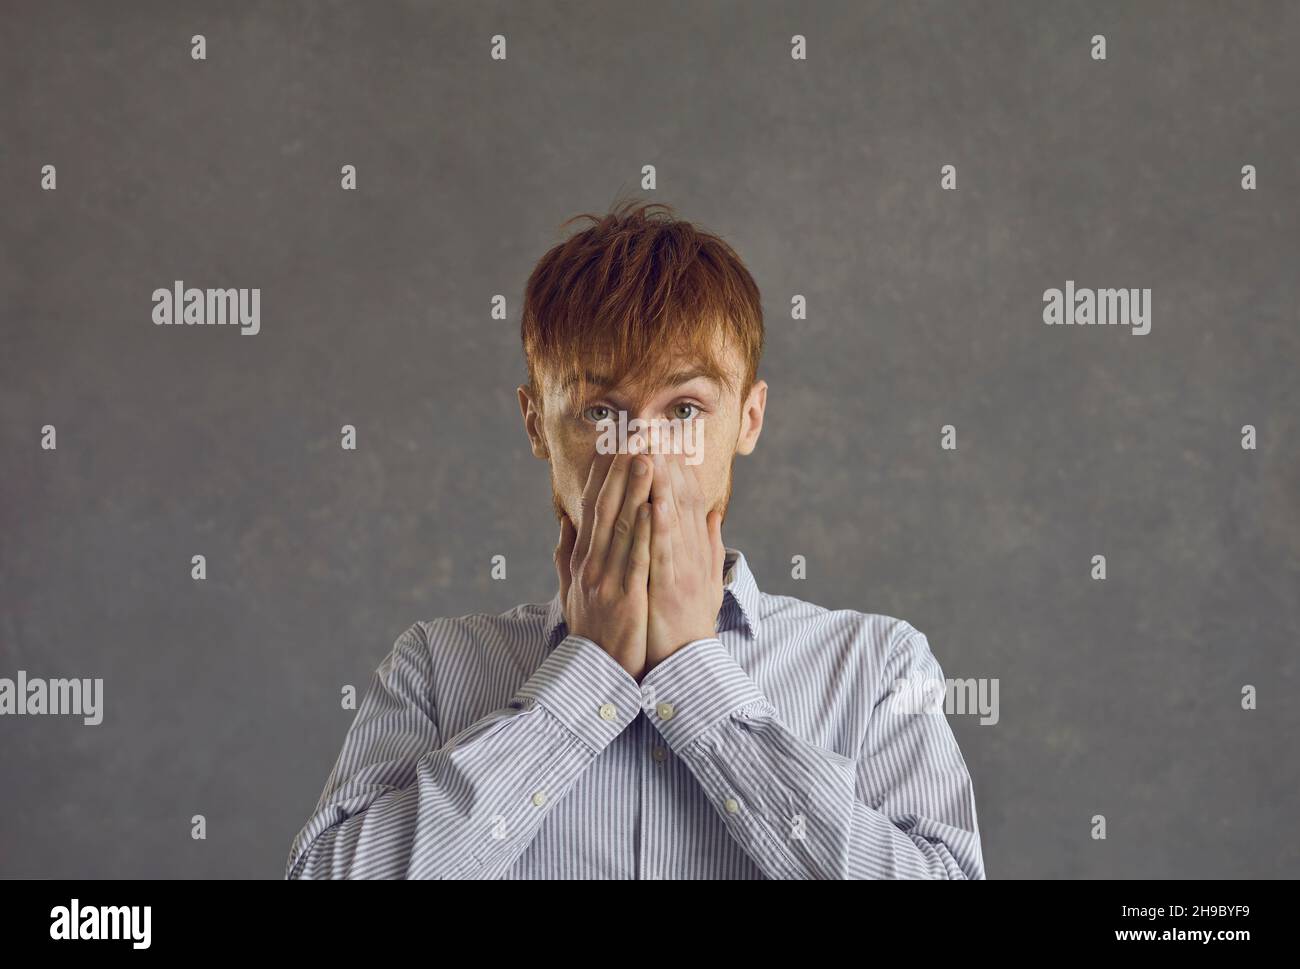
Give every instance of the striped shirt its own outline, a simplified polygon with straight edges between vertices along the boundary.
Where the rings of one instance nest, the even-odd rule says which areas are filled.
[[[417,623],[403,633],[375,672],[316,808],[291,845],[285,878],[818,879],[985,878],[971,778],[942,709],[894,705],[898,682],[943,681],[943,674],[922,633],[900,619],[824,607],[760,591],[742,553],[728,548],[716,637],[691,641],[637,679],[591,640],[568,633],[558,592],[549,603],[520,605],[500,615],[476,614]]]

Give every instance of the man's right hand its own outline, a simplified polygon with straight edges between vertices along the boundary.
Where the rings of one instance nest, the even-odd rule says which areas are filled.
[[[568,631],[594,641],[639,681],[645,673],[651,526],[648,501],[654,472],[647,457],[640,454],[595,454],[582,495],[581,524],[576,528],[567,515],[563,518],[555,559]],[[633,473],[638,466],[644,473]]]

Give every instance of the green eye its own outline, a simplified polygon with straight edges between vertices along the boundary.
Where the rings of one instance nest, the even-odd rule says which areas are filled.
[[[596,423],[614,419],[612,409],[604,405],[594,405],[584,410],[584,416]]]
[[[698,417],[701,412],[701,408],[697,405],[692,403],[685,402],[674,405],[674,416],[682,420],[690,420]],[[680,408],[687,408],[693,411],[689,414],[680,414],[675,412]]]

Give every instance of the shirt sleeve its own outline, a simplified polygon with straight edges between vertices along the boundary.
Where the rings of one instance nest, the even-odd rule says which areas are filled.
[[[646,712],[669,746],[688,765],[730,833],[770,879],[981,879],[985,876],[970,775],[941,708],[897,705],[884,683],[943,680],[941,669],[922,634],[912,630],[891,646],[856,760],[805,741],[788,727],[773,704],[717,638],[694,640],[657,665],[641,681],[643,692],[651,690]]]
[[[636,679],[593,641],[573,634],[562,640],[508,702],[447,739],[440,734],[431,655],[453,620],[441,620],[408,628],[375,672],[316,808],[291,845],[285,878],[495,878],[505,873],[530,844],[547,815],[606,746],[639,714],[641,697]]]

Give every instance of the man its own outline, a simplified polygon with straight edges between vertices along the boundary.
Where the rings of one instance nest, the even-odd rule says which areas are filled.
[[[537,266],[526,287],[522,331],[529,381],[517,391],[531,450],[549,463],[560,536],[555,556],[559,590],[548,604],[523,604],[499,615],[471,615],[416,623],[399,638],[375,675],[316,809],[293,843],[285,875],[290,878],[985,878],[971,779],[941,709],[898,702],[898,684],[943,683],[925,636],[903,621],[761,592],[743,554],[721,540],[735,456],[752,453],[763,425],[767,385],[755,376],[764,338],[759,291],[726,242],[665,215],[667,206],[625,204],[550,251]],[[650,428],[698,430],[699,451],[686,457],[656,443]],[[617,453],[598,445],[612,421],[632,416],[638,429]]]

